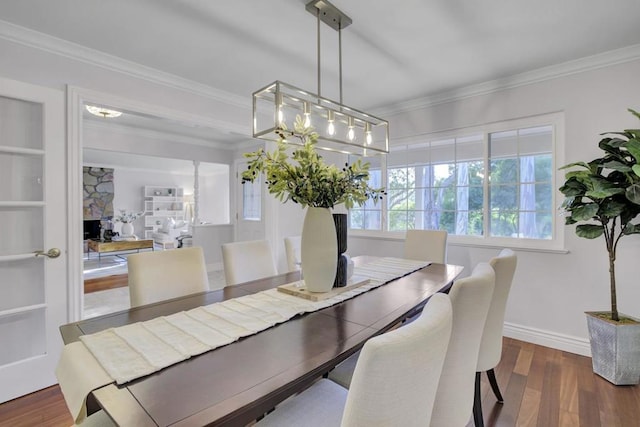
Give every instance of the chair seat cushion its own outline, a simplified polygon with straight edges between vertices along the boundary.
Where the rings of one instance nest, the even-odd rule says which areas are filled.
[[[272,427],[300,426],[303,419],[305,427],[340,426],[347,396],[348,390],[333,382],[322,378],[300,394],[289,399],[277,406],[275,410],[260,421],[256,425],[262,427]]]
[[[170,243],[174,241],[175,237],[170,235],[170,234],[165,233],[161,233],[157,232],[159,233],[153,233],[152,236],[153,240],[160,243]]]

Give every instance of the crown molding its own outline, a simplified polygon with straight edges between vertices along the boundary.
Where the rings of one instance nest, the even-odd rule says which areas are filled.
[[[95,121],[89,121],[85,120],[82,125],[88,129],[105,132],[113,132],[122,135],[162,140],[169,142],[180,143],[220,149],[228,151],[233,151],[237,149],[239,144],[234,142],[230,143],[219,142],[207,139],[189,136],[163,131],[162,132],[149,129],[143,129],[130,126],[112,123],[108,124]]]
[[[183,78],[74,43],[4,21],[0,19],[0,38],[55,54],[161,85],[188,92],[243,109],[250,110],[250,103],[247,98]],[[384,117],[426,108],[440,104],[464,99],[571,75],[640,59],[640,43],[594,55],[514,75],[460,88],[383,107],[371,109],[373,114]]]
[[[460,88],[383,107],[371,110],[375,114],[384,117],[426,108],[440,104],[456,101],[476,96],[484,95],[503,90],[510,89],[580,73],[640,59],[640,43],[622,48],[562,63],[533,70],[514,75]]]
[[[248,98],[243,97],[190,80],[105,53],[33,30],[0,20],[0,38],[68,58],[158,84],[202,96],[230,105],[247,110],[252,109]]]

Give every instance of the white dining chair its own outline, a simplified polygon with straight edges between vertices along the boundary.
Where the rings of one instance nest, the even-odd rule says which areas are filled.
[[[409,259],[428,261],[436,263],[445,264],[447,260],[447,241],[448,233],[443,230],[407,230],[404,245],[404,253],[403,257]]]
[[[129,255],[127,259],[129,288],[131,307],[143,305],[200,292],[204,292],[210,289],[203,251],[201,247],[186,248],[160,251],[145,252]]]
[[[100,410],[87,417],[79,424],[75,424],[71,427],[115,427],[118,425],[102,410]]]
[[[264,240],[254,240],[252,241],[246,241],[227,243],[222,245],[222,253],[225,277],[227,286],[234,285],[266,277],[273,276],[278,274],[274,261],[271,248],[268,241]]]
[[[301,268],[301,236],[284,237],[285,251],[287,261],[288,271],[290,272],[299,271]]]
[[[489,382],[498,402],[502,403],[504,399],[500,391],[495,374],[494,369],[501,360],[502,350],[504,321],[506,306],[516,268],[517,264],[517,257],[511,249],[503,249],[497,256],[491,259],[489,263],[495,271],[495,288],[483,332],[479,352],[475,380],[474,413],[474,419],[483,420],[481,397],[481,373],[486,371]]]
[[[410,325],[373,338],[365,343],[355,370],[351,388],[348,390],[327,379],[321,379],[303,392],[279,405],[275,410],[256,424],[261,427],[312,426],[343,426],[347,427],[364,426],[426,426],[430,418],[439,378],[451,332],[452,309],[448,296],[436,293],[427,304],[420,318]]]
[[[430,426],[435,427],[462,427],[466,426],[473,412],[474,386],[474,381],[481,338],[493,292],[495,279],[495,274],[492,267],[487,263],[479,263],[468,277],[455,281],[449,293],[453,309],[453,326],[451,338],[440,379],[435,401]]]

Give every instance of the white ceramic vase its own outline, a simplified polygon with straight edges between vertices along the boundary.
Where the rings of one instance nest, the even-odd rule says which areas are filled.
[[[123,223],[121,229],[121,234],[123,237],[126,236],[132,236],[134,233],[134,228],[132,223]]]
[[[327,292],[332,289],[337,269],[337,241],[334,223],[332,215],[328,208],[319,208],[309,207],[306,212],[302,231],[301,248],[302,271],[306,288],[309,292]]]

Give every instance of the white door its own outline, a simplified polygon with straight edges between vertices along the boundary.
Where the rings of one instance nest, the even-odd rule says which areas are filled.
[[[241,173],[247,168],[247,162],[236,162],[236,225],[236,229],[235,241],[257,240],[261,240],[265,239],[264,213],[264,206],[262,197],[263,183],[262,175],[252,183],[248,182],[242,185]]]
[[[64,121],[64,96],[63,92],[0,78],[0,222],[2,229],[0,236],[0,403],[57,383],[53,372],[60,355],[62,343],[58,327],[67,322],[67,283],[66,226],[65,212],[66,206],[66,173]],[[40,250],[46,255],[35,255]]]

